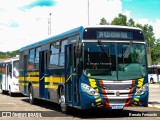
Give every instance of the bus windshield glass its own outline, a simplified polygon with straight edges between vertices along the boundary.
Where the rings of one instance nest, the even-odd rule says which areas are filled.
[[[135,79],[140,78],[146,76],[147,72],[146,68],[147,68],[145,53],[145,44],[139,43],[123,43],[117,42],[119,43],[113,42],[114,43],[108,42],[103,42],[99,41],[97,42],[85,42],[84,45],[84,73],[87,77],[96,78],[94,79],[114,80],[124,80]]]

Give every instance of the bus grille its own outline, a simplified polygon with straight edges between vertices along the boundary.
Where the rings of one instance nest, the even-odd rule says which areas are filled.
[[[126,103],[127,99],[108,99],[108,102],[111,104],[118,104],[116,103],[121,104],[122,104]]]
[[[102,88],[108,90],[128,90],[133,88],[133,85],[131,84],[104,84],[103,86],[99,86]]]

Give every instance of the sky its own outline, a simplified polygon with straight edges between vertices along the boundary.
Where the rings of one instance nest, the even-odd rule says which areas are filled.
[[[160,15],[158,11],[160,11],[160,0],[0,0],[0,51],[4,52],[16,50],[27,45],[44,39],[49,37],[66,31],[77,27],[83,25],[88,25],[88,1],[89,3],[89,25],[95,25],[99,24],[101,18],[104,17],[109,22],[110,22],[121,13],[127,16],[128,19],[131,18],[137,23],[143,24],[148,24],[153,26],[155,35],[156,38],[160,38]],[[51,32],[48,36],[48,25],[49,27],[48,21],[51,21]]]

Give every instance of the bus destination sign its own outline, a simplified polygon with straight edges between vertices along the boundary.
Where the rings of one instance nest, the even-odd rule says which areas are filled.
[[[133,39],[133,33],[132,32],[128,32],[114,31],[97,31],[97,39]]]

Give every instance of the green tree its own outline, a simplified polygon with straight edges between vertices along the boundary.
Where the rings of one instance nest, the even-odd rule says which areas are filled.
[[[134,27],[135,25],[135,23],[132,18],[128,20],[127,25],[128,26]]]
[[[153,47],[156,40],[154,35],[153,28],[151,25],[146,24],[143,26],[140,24],[136,24],[136,28],[137,27],[141,28],[143,32],[146,39],[146,43],[152,47]]]
[[[19,55],[20,51],[18,50],[14,50],[16,51],[10,51],[4,52],[0,52],[0,58],[11,58],[17,56],[15,55]]]
[[[158,64],[158,63],[160,60],[160,39],[157,39],[153,46],[151,48],[151,56],[153,63],[151,64]]]
[[[100,25],[109,25],[109,24],[104,17],[100,20]]]
[[[114,20],[110,23],[113,25],[118,25],[127,26],[127,16],[120,13],[118,16],[119,17],[114,18]]]

